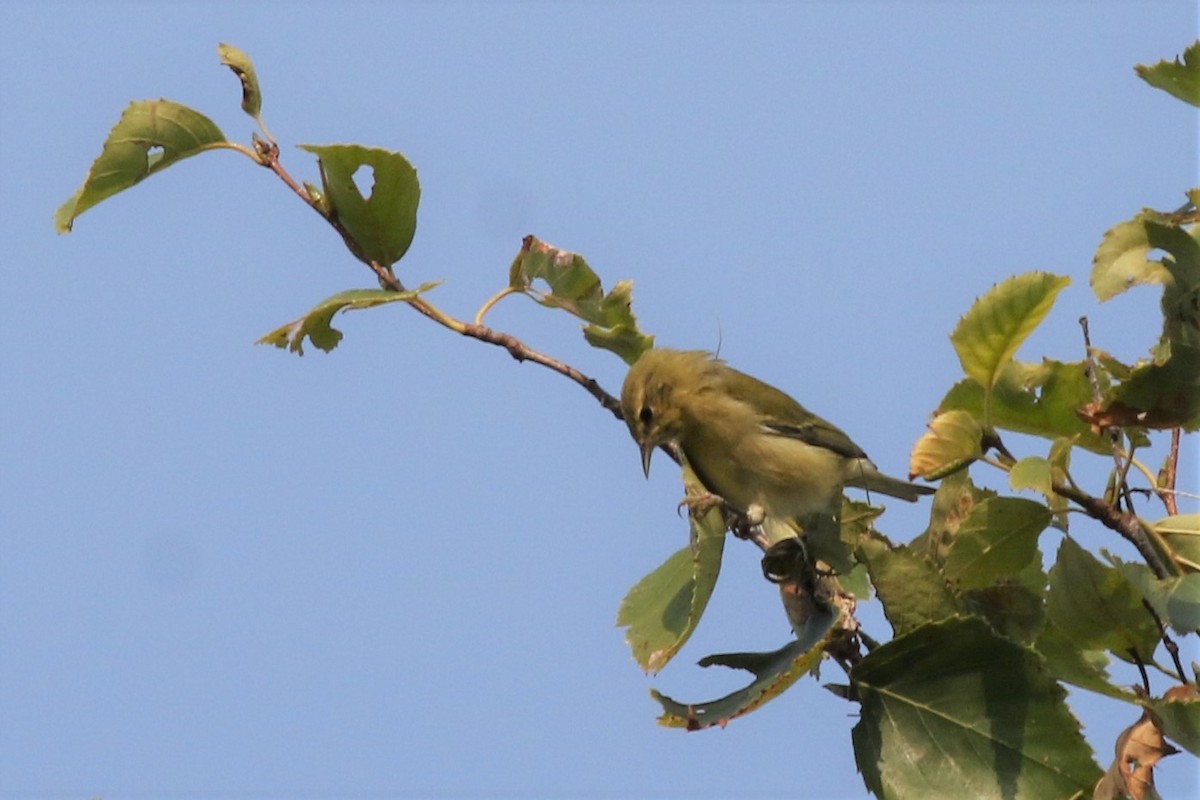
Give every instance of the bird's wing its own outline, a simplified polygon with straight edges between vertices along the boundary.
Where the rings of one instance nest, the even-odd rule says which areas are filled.
[[[867,458],[866,453],[857,445],[842,430],[807,410],[787,394],[753,377],[729,368],[722,372],[722,380],[727,382],[725,389],[730,396],[741,398],[753,398],[753,405],[760,418],[760,424],[771,433],[799,440],[812,446],[824,448],[847,458]]]

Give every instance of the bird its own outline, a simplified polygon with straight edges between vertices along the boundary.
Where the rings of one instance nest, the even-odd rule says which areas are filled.
[[[621,409],[630,432],[640,451],[643,470],[648,478],[652,455],[659,446],[674,446],[707,491],[721,503],[768,531],[773,542],[802,534],[804,520],[817,514],[839,518],[843,488],[854,487],[911,502],[935,490],[881,473],[844,431],[809,411],[783,391],[735,369],[708,352],[652,348],[633,363],[622,386]]]

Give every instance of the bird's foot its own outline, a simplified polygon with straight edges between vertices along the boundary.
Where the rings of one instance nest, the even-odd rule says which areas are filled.
[[[686,506],[691,517],[699,517],[711,510],[716,509],[726,510],[727,506],[726,501],[718,495],[708,492],[700,494],[689,495],[680,501],[677,507],[677,512],[681,512]]]

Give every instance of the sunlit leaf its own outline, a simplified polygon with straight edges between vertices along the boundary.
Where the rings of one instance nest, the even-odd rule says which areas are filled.
[[[915,552],[928,554],[936,564],[942,565],[963,523],[971,514],[976,506],[995,496],[996,492],[974,486],[966,470],[954,474],[941,481],[933,497],[929,528],[911,542],[910,546]]]
[[[635,660],[647,672],[658,672],[674,657],[691,636],[704,612],[719,574],[726,532],[725,522],[720,511],[715,508],[698,517],[690,515],[691,543],[674,554],[658,568],[636,584],[621,602],[616,625],[626,628],[626,639]],[[698,481],[685,467],[684,478],[686,489],[691,496],[702,492]]]
[[[262,102],[261,92],[253,64],[249,56],[238,48],[221,42],[218,47],[218,52],[222,64],[230,68],[241,82],[243,94],[241,108],[247,114],[259,122]]]
[[[416,171],[406,158],[398,152],[355,145],[299,145],[305,150],[317,156],[321,170],[325,204],[347,235],[346,244],[358,259],[389,267],[406,253],[414,237],[420,196],[420,187]]]
[[[653,337],[642,332],[631,309],[632,299],[632,281],[619,281],[607,295],[603,290],[600,279],[579,254],[561,250],[532,236],[526,236],[520,251],[510,267],[510,287],[526,294],[545,306],[562,309],[584,321],[583,334],[591,346],[611,351],[630,364],[653,346]]]
[[[1037,544],[1038,536],[1050,523],[1051,513],[1043,504],[1019,498],[993,497],[976,504],[960,526],[945,559],[945,575],[962,589],[978,588],[990,585],[1000,579],[1013,577],[1031,563],[1038,553]]]
[[[1195,106],[1200,106],[1200,40],[1184,50],[1182,62],[1178,56],[1171,61],[1163,60],[1152,66],[1138,65],[1134,68],[1138,75],[1150,85],[1163,90],[1175,97]]]
[[[91,167],[81,187],[55,213],[55,227],[60,234],[70,231],[76,218],[93,206],[183,159],[211,149],[225,147],[229,144],[216,124],[197,111],[165,99],[131,102],[106,139],[101,153]]]
[[[990,390],[1021,344],[1049,312],[1058,293],[1070,282],[1069,278],[1041,272],[1033,272],[1012,277],[998,284],[977,300],[959,322],[950,338],[966,374],[977,381],[986,390]]]
[[[967,616],[925,625],[870,652],[851,674],[861,702],[861,716],[852,733],[856,762],[868,789],[881,800],[935,797],[974,798],[1058,798],[1089,791],[1101,774],[1065,702],[1065,693],[1033,650],[997,635],[984,621]]]
[[[1200,572],[1200,514],[1184,514],[1164,518],[1153,523],[1154,532],[1165,541],[1176,561],[1191,571]]]
[[[1106,232],[1094,255],[1090,283],[1097,300],[1104,302],[1135,286],[1150,284],[1161,284],[1170,279],[1170,274],[1160,261],[1147,257],[1153,248],[1150,244],[1146,225],[1147,221],[1166,221],[1168,217],[1160,212],[1146,209],[1132,219],[1118,224]]]
[[[928,430],[915,444],[910,455],[909,477],[923,477],[927,480],[938,480],[965,467],[983,455],[982,442],[983,430],[976,418],[965,411],[952,410],[937,414],[928,425]]]
[[[414,290],[399,292],[376,289],[361,289],[342,292],[327,298],[301,317],[268,333],[258,340],[257,344],[272,344],[303,356],[303,345],[305,338],[323,351],[328,352],[338,345],[343,335],[340,331],[332,327],[331,321],[334,315],[343,310],[367,308],[384,304],[409,300],[437,285],[436,283],[426,283]]]
[[[980,420],[984,419],[986,398],[988,422],[996,428],[1053,439],[1075,436],[1077,444],[1095,452],[1111,453],[1111,442],[1096,432],[1079,416],[1078,411],[1094,401],[1084,362],[1063,362],[1047,359],[1039,363],[1010,361],[1002,368],[990,395],[987,399],[982,385],[970,378],[959,381],[947,393],[939,405],[939,412],[964,411]]]

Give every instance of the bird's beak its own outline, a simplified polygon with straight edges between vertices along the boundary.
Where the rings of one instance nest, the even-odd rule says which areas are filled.
[[[644,473],[647,479],[649,477],[649,473],[652,455],[656,447],[652,442],[648,441],[640,444],[640,448],[642,464]]]

